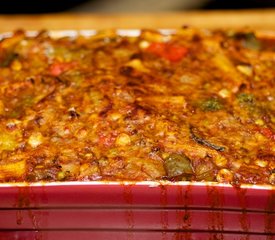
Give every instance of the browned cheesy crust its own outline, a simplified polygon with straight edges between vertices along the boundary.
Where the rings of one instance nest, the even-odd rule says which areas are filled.
[[[45,31],[34,37],[29,37],[22,31],[17,31],[10,37],[2,39],[0,43],[0,182],[73,181],[120,180],[142,181],[153,180],[190,181],[206,181],[235,184],[275,184],[275,38],[259,36],[252,31],[199,30],[191,28],[183,28],[172,34],[163,34],[157,31],[145,30],[137,37],[121,36],[114,31],[105,31],[89,37],[80,36],[74,37],[51,38]]]

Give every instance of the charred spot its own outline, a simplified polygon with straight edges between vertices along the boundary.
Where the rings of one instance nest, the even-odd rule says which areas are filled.
[[[68,112],[71,119],[76,119],[80,117],[80,114],[73,108],[71,108]]]
[[[257,154],[257,158],[263,160],[271,161],[275,161],[275,155],[267,153],[260,152]]]
[[[237,40],[242,40],[246,38],[247,34],[248,33],[239,32],[237,32],[233,34],[232,37]]]
[[[162,68],[162,72],[167,78],[168,76],[168,78],[173,76],[175,71],[172,69],[164,68],[163,70]]]
[[[142,95],[146,93],[146,90],[139,88],[135,88],[134,87],[133,92],[136,96],[138,96]]]
[[[100,85],[98,86],[103,86],[110,83],[110,79],[105,77],[101,78],[101,80],[99,82]]]
[[[182,24],[182,29],[186,29],[190,28],[190,26],[186,24],[184,24],[183,26]]]
[[[26,181],[28,182],[32,182],[36,181],[36,175],[34,173],[30,173],[26,175]]]
[[[194,42],[198,42],[201,41],[201,37],[197,34],[195,34],[192,38],[193,43]]]
[[[132,118],[144,118],[146,116],[151,114],[152,112],[152,111],[149,107],[140,105],[138,102],[134,102],[135,106],[134,110],[130,112]]]
[[[9,67],[12,62],[17,58],[19,57],[19,54],[14,52],[7,52],[3,58],[2,58],[0,63],[0,67]]]
[[[131,76],[132,75],[134,71],[133,67],[127,66],[124,66],[120,67],[119,71],[121,75],[127,76]]]
[[[160,151],[160,147],[159,146],[155,146],[151,148],[151,151],[154,152],[159,152]]]
[[[239,91],[243,91],[247,89],[247,85],[243,83],[239,86]]]
[[[63,80],[65,79],[60,76],[57,76],[54,78],[56,82],[60,83],[64,83],[67,81]]]
[[[239,86],[239,91],[243,91],[247,89],[247,85],[243,83]]]
[[[138,132],[138,130],[136,129],[132,129],[129,131],[130,135],[136,135]]]
[[[137,59],[142,59],[142,54],[140,53],[135,53],[130,56],[130,60]]]
[[[41,125],[43,118],[42,116],[37,116],[34,120],[34,121],[36,125],[41,126]]]
[[[113,106],[113,105],[110,101],[109,97],[108,96],[104,96],[105,99],[106,97],[109,101],[109,105],[108,103],[100,113],[99,111],[99,117],[106,117],[108,112],[111,110],[112,110]]]
[[[239,40],[246,40],[252,38],[256,38],[255,33],[253,32],[235,32],[232,36],[234,39]]]
[[[26,81],[28,81],[32,84],[34,85],[35,83],[35,79],[31,77],[26,79],[28,80]]]
[[[132,87],[139,86],[139,83],[138,82],[133,80],[129,80],[128,82],[127,80],[127,86]]]

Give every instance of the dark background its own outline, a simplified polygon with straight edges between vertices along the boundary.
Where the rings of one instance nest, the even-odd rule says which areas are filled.
[[[56,1],[50,0],[38,0],[34,1],[14,0],[6,0],[0,2],[0,14],[7,14],[30,13],[41,13],[62,12],[67,11],[74,12],[74,9],[81,5],[81,4],[89,2],[89,0],[57,0]],[[192,9],[228,9],[243,9],[264,8],[268,8],[275,7],[275,0],[241,0],[237,1],[233,0],[208,0],[199,6]],[[184,6],[179,6],[176,10],[180,11],[185,10]],[[110,4],[114,4],[116,0],[110,0]],[[95,13],[92,8],[84,12],[90,11]],[[91,2],[102,1],[100,0],[90,0]],[[144,5],[146,6],[146,2]]]
[[[241,0],[237,1],[233,0],[210,0],[209,2],[205,4],[204,8],[209,9],[240,9],[259,8],[270,8],[275,7],[275,1],[273,0]]]

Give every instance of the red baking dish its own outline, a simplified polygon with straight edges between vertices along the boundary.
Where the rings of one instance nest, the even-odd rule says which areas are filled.
[[[49,240],[96,239],[118,240],[129,239],[223,239],[273,239],[275,234],[275,186],[245,185],[236,188],[228,184],[222,184],[207,182],[196,183],[192,182],[101,182],[97,182],[71,182],[33,183],[29,184],[21,183],[6,183],[0,184],[0,240],[29,240],[36,239]],[[59,31],[50,33],[54,36],[73,36],[77,34],[90,35],[96,31]],[[118,33],[122,35],[134,36],[139,34],[139,30],[119,30]],[[1,35],[9,36],[9,33]]]
[[[0,221],[0,239],[52,239],[75,239],[77,235],[82,239],[223,239],[272,239],[275,232],[275,194],[274,187],[268,186],[244,186],[237,188],[228,185],[209,183],[197,183],[181,182],[177,183],[157,182],[120,183],[116,182],[70,182],[66,183],[55,183],[23,185],[1,184],[0,191],[1,216]]]

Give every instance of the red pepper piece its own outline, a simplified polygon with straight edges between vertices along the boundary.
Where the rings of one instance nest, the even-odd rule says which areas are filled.
[[[165,45],[164,43],[160,43],[154,42],[155,43],[151,43],[147,49],[146,48],[147,51],[155,54],[159,56],[162,56],[164,53],[165,49]]]
[[[106,147],[111,147],[114,143],[116,139],[116,134],[112,133],[114,134],[106,135],[108,136],[101,134],[99,136],[99,143],[100,145],[104,145]]]
[[[259,129],[260,133],[270,139],[275,139],[275,133],[273,133],[273,132],[270,128],[264,127],[263,127]]]
[[[145,50],[156,55],[164,58],[172,62],[177,62],[181,60],[188,52],[188,49],[185,47],[181,46],[177,44],[169,43],[159,43],[153,42],[155,43],[151,43],[149,47]]]
[[[50,64],[49,71],[50,75],[57,77],[58,76],[64,72],[69,70],[70,69],[74,66],[74,63],[70,62],[68,63],[64,62],[66,63],[60,62],[56,62],[51,65]]]

